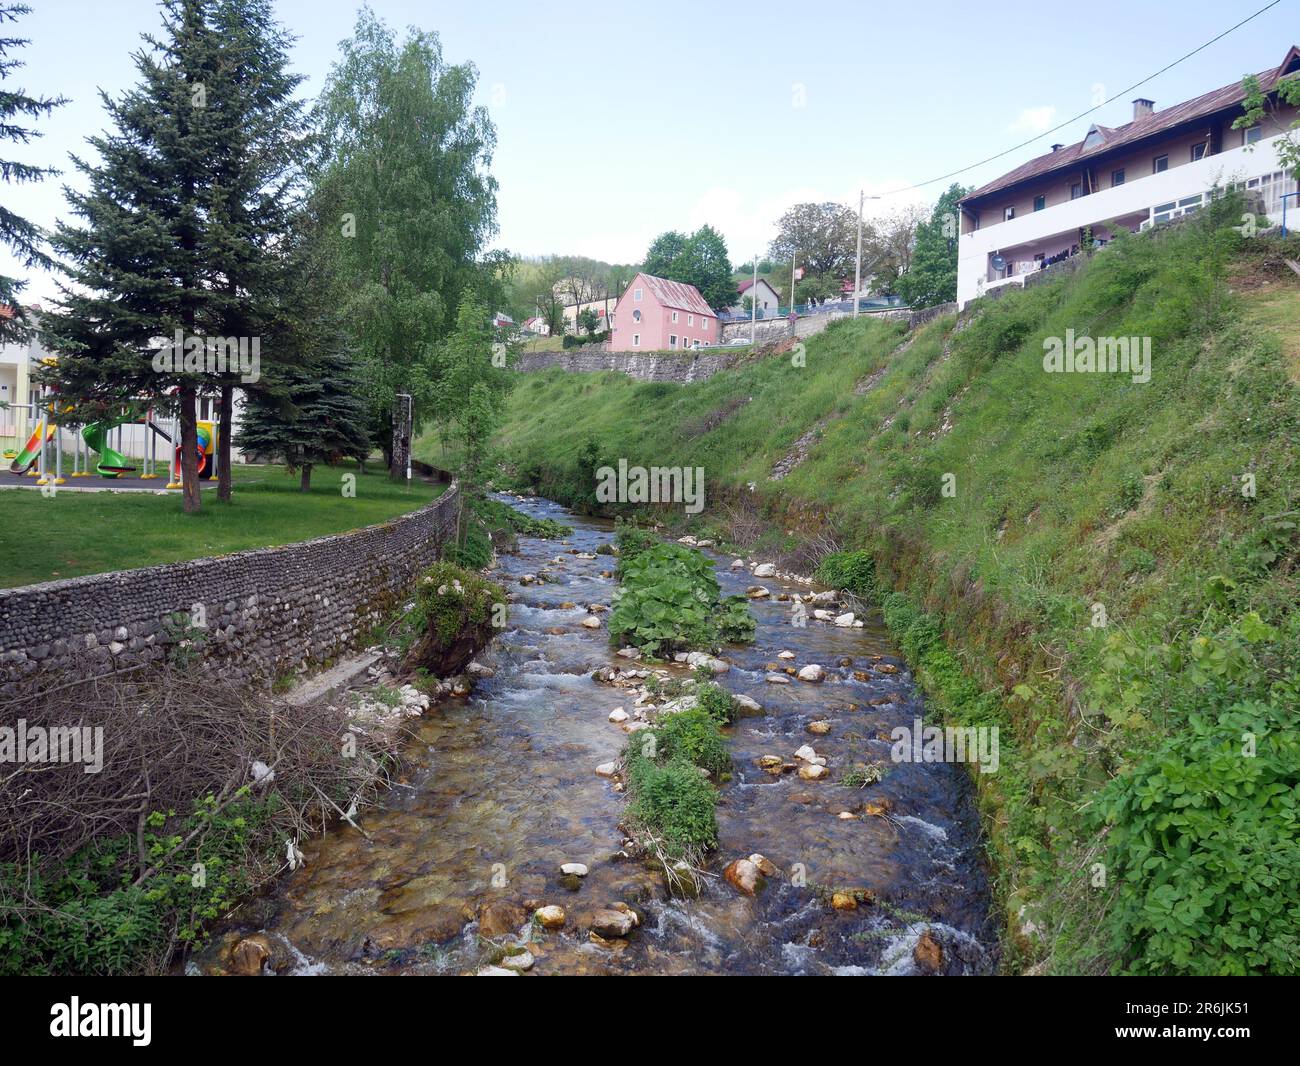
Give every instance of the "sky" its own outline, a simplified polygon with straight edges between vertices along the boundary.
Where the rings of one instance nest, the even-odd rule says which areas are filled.
[[[517,0],[460,3],[372,0],[370,7],[395,29],[413,25],[439,33],[448,62],[473,62],[479,73],[478,102],[488,108],[499,137],[491,168],[499,183],[497,246],[521,255],[578,254],[614,262],[638,262],[657,233],[709,224],[722,231],[735,264],[766,251],[781,213],[795,202],[831,200],[854,204],[864,190],[868,215],[933,201],[953,179],[978,186],[1051,147],[1080,140],[1092,122],[1114,127],[1130,120],[1134,95],[1154,98],[1157,110],[1276,65],[1300,37],[1299,0],[1287,0],[1145,85],[1049,136],[1046,131],[1154,73],[1264,6],[1267,0],[1090,0],[1085,9],[1074,2],[1006,0],[994,5],[928,0],[824,4],[680,2],[545,5]],[[66,212],[62,183],[81,179],[68,165],[69,152],[85,153],[84,137],[105,128],[100,90],[116,96],[136,80],[130,54],[160,25],[155,0],[26,0],[34,10],[15,29],[32,43],[20,52],[27,65],[5,84],[71,100],[38,126],[45,136],[26,147],[4,149],[26,162],[59,167],[65,174],[35,186],[0,186],[3,205],[49,229]],[[276,0],[278,17],[298,38],[292,53],[294,69],[307,76],[304,95],[317,93],[355,22],[355,0]],[[1035,136],[1036,142],[951,179],[910,191],[898,191],[977,162]],[[56,293],[51,276],[30,272],[26,300],[48,300]],[[0,271],[25,276],[6,256],[0,255]]]

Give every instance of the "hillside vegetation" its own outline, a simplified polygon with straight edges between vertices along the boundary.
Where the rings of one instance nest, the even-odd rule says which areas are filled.
[[[703,466],[709,493],[703,513],[687,518],[681,508],[623,508],[823,574],[876,599],[941,715],[1002,730],[1000,771],[975,777],[1006,924],[1005,965],[1037,972],[1286,973],[1300,972],[1300,744],[1294,732],[1300,701],[1297,529],[1300,476],[1300,285],[1282,260],[1300,258],[1300,240],[1238,235],[1239,206],[1227,201],[1191,224],[1114,241],[1074,275],[988,303],[969,316],[939,320],[909,335],[899,323],[840,321],[807,343],[806,358],[768,358],[688,387],[636,382],[619,375],[527,374],[515,387],[500,444],[510,482],[594,510],[594,471],[602,465]],[[1045,373],[1044,339],[1075,336],[1151,338],[1150,382],[1119,373]]]

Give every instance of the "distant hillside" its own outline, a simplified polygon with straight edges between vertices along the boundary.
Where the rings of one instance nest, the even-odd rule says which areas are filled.
[[[1300,628],[1297,532],[1300,512],[1300,282],[1282,260],[1300,258],[1300,239],[1243,238],[1228,226],[1235,205],[1178,228],[1116,240],[1073,276],[1003,297],[958,322],[950,316],[907,336],[899,323],[839,321],[808,343],[805,368],[775,357],[687,386],[639,383],[617,375],[528,374],[515,389],[501,441],[512,481],[579,506],[592,502],[593,469],[607,462],[704,467],[710,499],[689,527],[811,571],[833,548],[865,551],[857,590],[875,598],[944,717],[1001,728],[1001,770],[976,780],[1007,925],[1006,966],[1038,972],[1297,972],[1300,968]],[[1150,338],[1151,375],[1044,372],[1045,343],[1073,336]],[[681,526],[681,509],[657,515]]]

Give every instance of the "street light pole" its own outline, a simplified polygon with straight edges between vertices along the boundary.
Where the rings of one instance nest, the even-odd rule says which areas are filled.
[[[855,277],[852,297],[853,301],[853,318],[859,317],[859,295],[861,279],[861,265],[864,195],[864,192],[860,190],[855,263]]]

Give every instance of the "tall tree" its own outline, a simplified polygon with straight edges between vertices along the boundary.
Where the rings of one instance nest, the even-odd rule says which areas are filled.
[[[11,58],[11,53],[29,43],[28,39],[6,35],[3,28],[31,11],[27,4],[0,4],[0,139],[25,146],[42,134],[27,124],[47,117],[56,108],[66,103],[66,98],[31,96],[21,88],[6,84],[15,71],[25,65],[21,60]],[[53,263],[46,250],[45,236],[37,226],[0,204],[0,240],[18,260],[22,268],[51,267]],[[28,324],[17,297],[27,282],[0,274],[0,302],[12,310],[12,317],[0,317],[0,342],[22,337]],[[59,173],[56,169],[38,166],[7,158],[0,158],[0,179],[8,183],[34,182]]]
[[[737,293],[724,239],[712,226],[705,225],[689,236],[675,231],[666,232],[655,239],[646,253],[643,269],[646,273],[695,286],[709,305],[714,308],[728,307],[736,303]]]
[[[488,173],[496,134],[485,109],[471,105],[478,74],[472,66],[446,64],[437,34],[412,29],[402,42],[368,10],[363,10],[326,84],[317,115],[323,144],[315,175],[319,214],[335,221],[332,241],[337,269],[348,293],[345,311],[363,367],[372,419],[394,478],[405,474],[392,469],[391,410],[395,393],[409,393],[414,397],[417,428],[427,416],[442,376],[437,365],[440,343],[454,326],[462,293],[488,279],[477,258],[496,229],[496,181]]]
[[[769,247],[769,256],[778,263],[789,264],[795,257],[808,274],[836,280],[852,276],[856,253],[857,231],[857,213],[841,203],[796,203],[778,221],[778,234]]]
[[[922,308],[956,300],[959,202],[970,190],[954,183],[937,201],[928,220],[917,227],[916,239],[909,270],[897,279],[896,290],[911,307]]]
[[[217,250],[211,282],[220,299],[221,336],[267,337],[267,355],[273,362],[285,358],[277,337],[267,335],[286,282],[286,258],[282,251],[301,181],[308,134],[302,103],[293,97],[303,78],[288,71],[288,51],[293,39],[275,20],[270,0],[219,0],[211,15],[220,43],[204,83],[205,105],[214,110],[211,200],[205,206]],[[230,467],[233,391],[240,382],[239,374],[218,374],[218,499],[229,501],[232,487]]]
[[[219,197],[212,161],[218,153],[219,108],[206,106],[205,87],[222,46],[213,25],[214,0],[163,0],[163,31],[133,56],[140,83],[116,100],[100,93],[114,133],[87,138],[100,160],[92,163],[73,156],[74,166],[85,176],[88,192],[66,189],[69,206],[82,223],[60,222],[53,244],[65,262],[71,283],[60,285],[59,309],[41,320],[46,344],[61,355],[57,368],[48,372],[67,396],[90,406],[133,402],[142,395],[168,400],[178,412],[185,511],[199,511],[195,395],[215,382],[204,370],[202,351],[188,364],[177,358],[155,364],[153,339],[220,337],[227,297],[212,284],[224,237],[205,209]]]

